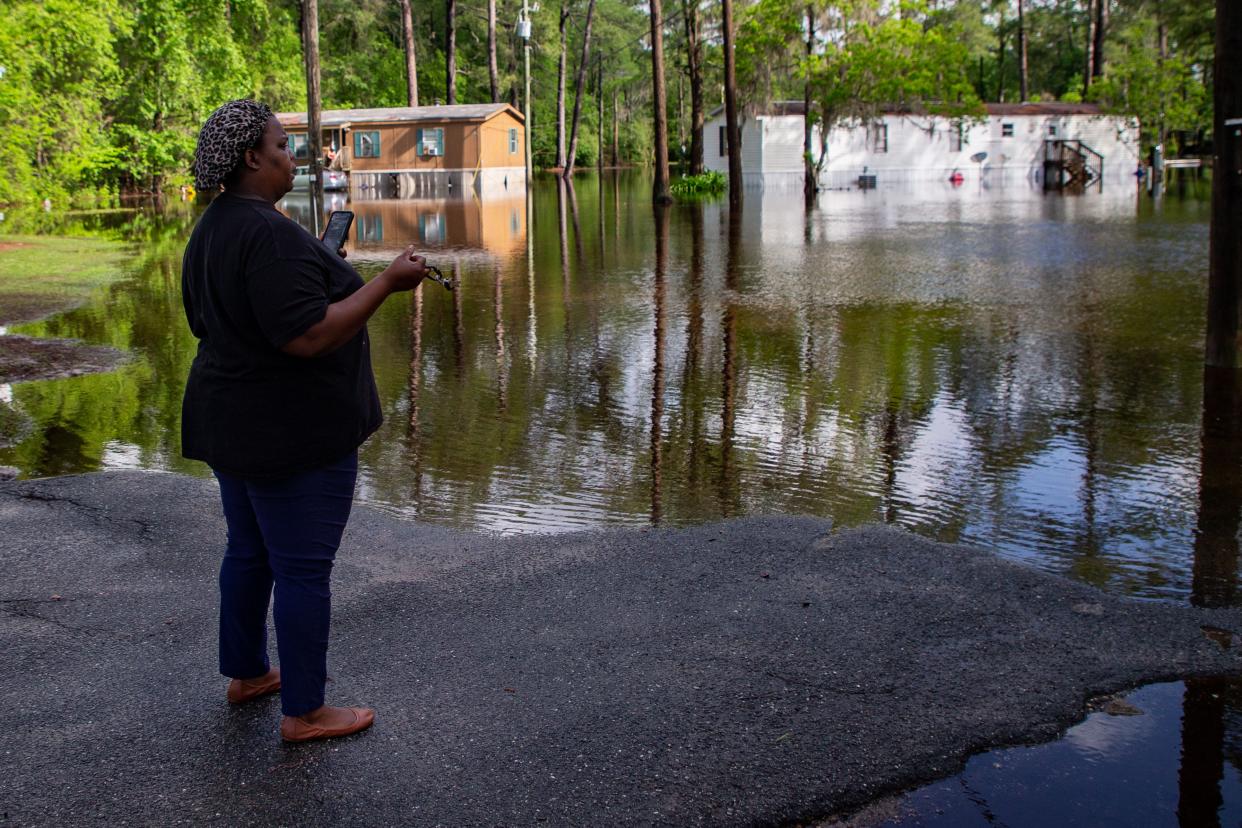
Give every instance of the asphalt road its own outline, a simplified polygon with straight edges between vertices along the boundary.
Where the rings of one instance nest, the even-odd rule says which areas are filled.
[[[357,507],[334,576],[330,702],[375,706],[376,727],[349,739],[292,746],[280,743],[276,699],[231,709],[215,666],[215,574],[224,536],[213,482],[166,474],[118,472],[0,484],[0,825],[173,824],[282,825],[744,825],[806,822],[955,770],[969,754],[988,746],[1050,738],[1083,713],[1085,698],[1155,679],[1242,671],[1242,658],[1204,635],[1205,624],[1242,633],[1242,614],[1118,599],[970,548],[938,544],[880,526],[834,533],[826,521],[803,518],[752,518],[691,528],[505,539],[415,524]]]

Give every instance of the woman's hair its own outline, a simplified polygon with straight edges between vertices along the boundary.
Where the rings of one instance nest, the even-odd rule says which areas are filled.
[[[242,99],[227,102],[215,110],[207,119],[199,133],[192,168],[196,189],[205,192],[217,190],[239,166],[246,150],[257,147],[269,120],[273,114],[268,105],[251,100]]]

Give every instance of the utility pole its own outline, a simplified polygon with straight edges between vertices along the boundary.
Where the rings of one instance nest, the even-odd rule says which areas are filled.
[[[524,92],[523,105],[524,127],[524,142],[527,185],[528,192],[530,191],[532,174],[531,125],[530,41],[531,32],[530,10],[528,0],[523,0],[521,16],[519,23],[519,34],[523,41],[524,63]],[[527,233],[529,239],[530,228],[528,222]]]
[[[1210,366],[1236,368],[1238,364],[1239,301],[1242,297],[1242,203],[1242,5],[1234,0],[1217,0],[1216,13],[1213,143],[1214,148],[1206,346],[1206,363]]]
[[[313,231],[318,235],[322,217],[323,194],[321,164],[322,148],[320,73],[318,34],[318,0],[303,0],[303,46],[307,88],[308,114],[308,147],[311,184],[311,197]]]
[[[729,202],[731,208],[738,208],[742,205],[743,179],[741,148],[741,137],[738,119],[732,4],[732,0],[722,0],[723,35],[724,45],[726,130],[728,147],[729,187]]]

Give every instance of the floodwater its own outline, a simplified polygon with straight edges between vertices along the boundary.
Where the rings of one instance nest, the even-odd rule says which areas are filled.
[[[750,190],[740,214],[716,200],[653,211],[643,174],[580,175],[571,189],[541,177],[528,199],[359,200],[349,259],[368,276],[413,242],[461,286],[452,293],[434,284],[389,300],[369,325],[385,424],[361,451],[360,501],[431,523],[498,532],[561,532],[605,526],[681,525],[761,512],[826,515],[844,527],[882,520],[940,540],[971,542],[1114,593],[1214,606],[1236,605],[1242,438],[1232,374],[1206,379],[1202,365],[1209,213],[1205,187],[1194,184],[1156,199],[1123,181],[1077,196],[1043,194],[1021,181],[994,186],[934,184],[827,193],[807,212],[797,183]],[[13,332],[112,344],[135,355],[115,373],[0,387],[0,402],[30,421],[26,434],[0,456],[28,477],[115,468],[169,469],[205,476],[207,469],[179,457],[179,400],[195,344],[181,317],[178,262],[196,213],[180,207],[81,220],[134,241],[132,270],[82,308]],[[1206,786],[1233,802],[1216,816],[1242,809],[1235,781],[1221,788],[1221,763],[1237,769],[1242,700],[1236,689],[1195,695],[1185,704],[1158,689],[1148,723],[1212,714],[1216,747],[1184,747],[1177,727],[1144,725],[1145,749],[1176,768],[1216,767]],[[1103,797],[1130,798],[1133,765],[1105,778]],[[914,822],[962,805],[924,792]],[[1177,822],[1177,775],[1168,778],[1164,825]],[[312,223],[305,196],[281,204],[299,222]],[[996,782],[998,792],[1032,784],[1029,775]],[[1039,786],[1044,801],[1081,793]],[[949,784],[972,785],[977,766]]]
[[[1192,193],[1153,200],[1125,184],[1075,197],[1043,194],[1020,181],[994,189],[933,183],[919,188],[825,193],[808,214],[796,186],[752,190],[739,217],[722,201],[679,205],[655,216],[645,176],[580,176],[572,191],[540,178],[529,214],[526,199],[350,202],[357,215],[349,259],[369,276],[412,241],[462,283],[455,293],[429,283],[412,296],[392,297],[371,323],[375,369],[387,422],[362,451],[361,501],[423,521],[500,532],[559,532],[602,526],[680,525],[757,512],[829,515],[842,526],[882,520],[943,540],[973,542],[1117,593],[1187,601],[1197,587],[1214,603],[1233,601],[1232,563],[1213,539],[1237,534],[1238,488],[1231,428],[1204,436],[1202,347],[1209,204]],[[99,218],[136,242],[132,273],[79,310],[14,331],[117,345],[136,359],[115,373],[0,388],[0,397],[34,422],[27,436],[0,456],[30,477],[134,466],[206,474],[205,467],[179,458],[179,403],[194,344],[180,313],[179,257],[195,213],[177,210]],[[306,196],[282,204],[291,215],[309,224]]]
[[[1046,828],[1050,826],[1119,826],[1181,826],[1185,828],[1242,824],[1242,773],[1238,768],[1239,732],[1238,710],[1242,710],[1242,686],[1218,679],[1195,679],[1146,686],[1125,697],[1123,705],[1112,704],[1093,712],[1054,743],[994,750],[972,757],[961,774],[871,806],[849,823],[850,828],[985,828]]]

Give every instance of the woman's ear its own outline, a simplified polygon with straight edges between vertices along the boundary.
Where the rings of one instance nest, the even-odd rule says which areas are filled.
[[[259,170],[261,165],[260,163],[257,150],[253,148],[249,148],[245,150],[243,158],[244,163],[246,167],[252,170]]]

